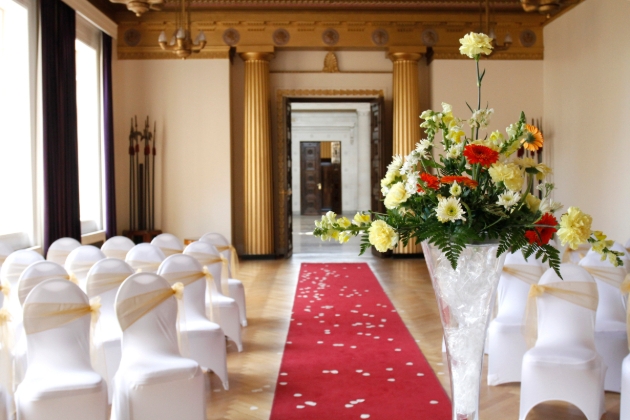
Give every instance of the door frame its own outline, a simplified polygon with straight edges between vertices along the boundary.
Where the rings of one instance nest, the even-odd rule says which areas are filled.
[[[285,117],[287,107],[293,102],[369,102],[374,99],[385,97],[383,89],[351,89],[347,90],[337,89],[280,89],[275,92],[276,108],[275,112],[276,122],[276,134],[273,147],[276,160],[273,166],[274,192],[274,217],[275,255],[283,257],[290,257],[292,253],[291,239],[292,227],[288,221],[287,212],[292,210],[287,207],[291,201],[291,191],[287,187],[287,169],[289,160],[287,142],[287,122]],[[385,137],[386,142],[392,140]],[[387,116],[392,112],[386,112]],[[384,133],[391,131],[386,129]]]

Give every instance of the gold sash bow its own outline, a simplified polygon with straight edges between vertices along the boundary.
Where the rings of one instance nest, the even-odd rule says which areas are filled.
[[[119,287],[125,279],[132,274],[127,273],[98,273],[91,275],[86,285],[86,291],[89,296],[96,296]]]
[[[526,283],[530,285],[537,284],[540,278],[543,273],[542,267],[536,265],[522,264],[513,264],[509,265],[504,265],[503,272],[513,276]]]
[[[181,282],[185,287],[200,280],[206,280],[206,286],[212,290],[216,290],[213,276],[208,270],[206,266],[204,266],[202,271],[192,271],[162,274],[163,277],[169,281],[169,283],[174,282]],[[211,299],[209,305],[206,305],[206,316],[212,321],[218,324],[219,323],[218,314],[214,314],[212,302]]]
[[[597,311],[598,299],[598,292],[596,283],[592,282],[582,282],[560,281],[543,285],[537,284],[531,285],[526,308],[525,317],[525,338],[529,349],[534,346],[537,338],[537,297],[541,296],[546,293],[569,302],[593,311]]]
[[[237,272],[239,265],[239,261],[237,252],[234,246],[230,245],[218,245],[214,247],[220,252],[228,250],[230,251],[230,270],[232,279],[237,277]]]
[[[137,260],[131,260],[125,261],[137,271],[135,272],[157,272],[161,263],[162,262],[153,262]]]
[[[626,276],[625,269],[620,267],[592,266],[582,266],[585,270],[589,272],[592,276],[616,288],[621,289],[623,283]]]
[[[203,266],[207,266],[218,263],[222,263],[221,272],[221,277],[220,281],[221,285],[221,293],[225,296],[229,296],[228,273],[228,260],[222,255],[217,256],[215,257],[205,253],[193,252],[187,253],[196,259]]]
[[[183,253],[183,250],[179,249],[169,248],[163,247],[159,247],[166,257],[176,254],[180,254]]]

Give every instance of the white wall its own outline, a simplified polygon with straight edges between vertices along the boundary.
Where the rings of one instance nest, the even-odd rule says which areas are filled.
[[[567,206],[573,205],[594,216],[593,229],[604,230],[611,238],[625,242],[630,236],[630,166],[628,162],[630,155],[630,133],[627,122],[630,111],[630,27],[626,22],[630,12],[630,2],[615,0],[585,1],[569,12],[545,27],[544,94],[544,124],[546,139],[552,149],[557,191],[555,198]]]
[[[128,140],[130,118],[137,114],[139,120],[143,120],[147,115],[158,124],[157,131],[158,164],[156,174],[156,227],[182,238],[198,237],[208,231],[216,231],[231,239],[231,186],[230,135],[230,65],[228,59],[218,60],[118,60],[114,62],[114,104],[118,231],[129,228],[128,213],[129,171]]]

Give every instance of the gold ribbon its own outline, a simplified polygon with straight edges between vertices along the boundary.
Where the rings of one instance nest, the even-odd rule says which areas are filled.
[[[597,311],[598,299],[597,283],[593,282],[584,282],[560,281],[543,285],[537,284],[531,285],[526,308],[525,317],[525,338],[529,349],[534,346],[537,338],[537,298],[541,296],[545,293],[593,311]]]
[[[228,250],[230,251],[230,271],[232,279],[237,277],[237,272],[239,265],[239,261],[237,252],[234,246],[230,245],[215,245],[215,248],[220,252]]]
[[[537,284],[539,280],[543,273],[542,267],[536,265],[524,264],[513,264],[509,265],[504,265],[503,272],[513,276],[526,283],[530,285]]]
[[[151,272],[155,273],[158,269],[161,263],[162,262],[153,262],[137,260],[129,260],[125,262],[127,262],[132,268],[136,269],[136,272]]]
[[[576,253],[579,257],[581,261],[585,256],[585,252],[588,252],[588,249],[584,249],[583,247],[579,247],[578,249],[573,249],[567,246],[567,247],[564,252],[562,258],[562,263],[568,263],[572,262],[571,259],[571,255]]]
[[[78,319],[91,313],[92,324],[97,322],[101,307],[100,298],[90,300],[90,304],[76,303],[39,303],[41,302],[28,303],[24,305],[24,327],[26,334],[32,334],[56,328]]]
[[[5,276],[2,280],[2,282],[7,282],[10,284],[17,283],[18,280],[23,271],[28,267],[28,265],[19,263],[9,263],[9,267]]]
[[[181,249],[168,248],[164,247],[159,247],[166,257],[177,254],[179,254],[183,253],[183,250]]]
[[[70,263],[67,268],[69,275],[69,280],[74,283],[78,285],[79,283],[78,277],[85,277],[91,268],[97,261],[91,262],[76,262]]]
[[[86,291],[89,296],[97,296],[108,291],[119,287],[125,279],[131,275],[130,273],[97,273],[90,276],[86,284]]]
[[[127,250],[113,249],[105,249],[107,250],[102,249],[102,252],[109,258],[115,258],[120,259],[124,261],[128,252]]]
[[[24,302],[26,298],[30,292],[35,286],[44,281],[50,279],[54,279],[59,278],[66,279],[76,284],[79,284],[75,276],[66,274],[65,275],[61,274],[50,274],[52,275],[47,275],[28,277],[20,279],[18,286],[18,298],[20,302]]]
[[[592,266],[582,265],[581,267],[587,271],[594,277],[616,288],[621,289],[626,275],[625,269],[621,267]]]
[[[159,289],[154,291],[141,294],[125,299],[118,304],[116,310],[121,328],[124,331],[153,309],[173,295],[178,299],[183,298],[184,286],[181,282],[177,282],[169,288]]]
[[[192,256],[203,266],[207,266],[218,263],[222,263],[221,272],[221,293],[225,296],[229,296],[228,273],[228,260],[222,255],[217,256],[213,256],[209,254],[197,252],[191,252],[186,254]]]
[[[210,290],[216,291],[216,287],[213,276],[208,270],[206,266],[204,266],[202,271],[191,271],[172,273],[163,273],[162,275],[169,283],[180,282],[185,286],[187,286],[200,280],[206,280],[206,287],[210,288]],[[210,303],[205,306],[206,317],[217,324],[219,323],[218,314],[215,315],[213,309],[212,301],[210,298]]]

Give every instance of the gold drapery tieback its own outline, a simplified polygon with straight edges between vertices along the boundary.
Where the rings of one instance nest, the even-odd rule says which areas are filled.
[[[101,307],[100,298],[91,299],[89,304],[77,303],[39,303],[41,302],[28,303],[24,305],[24,327],[26,334],[31,334],[41,332],[62,326],[89,314],[91,315],[91,321],[93,325],[97,322]]]
[[[161,263],[162,262],[153,262],[137,260],[131,260],[125,261],[137,271],[135,272],[157,272]]]
[[[503,272],[513,276],[526,283],[530,285],[537,284],[539,280],[543,273],[542,267],[536,265],[522,264],[512,264],[508,265],[504,265]]]
[[[543,285],[537,284],[531,285],[528,297],[525,314],[524,333],[528,348],[534,347],[537,337],[537,298],[541,296],[545,293],[593,311],[597,311],[598,301],[598,295],[597,284],[594,282],[559,281]]]
[[[126,273],[95,273],[89,277],[86,286],[86,291],[89,296],[96,296],[119,287],[125,279],[132,274]]]
[[[77,284],[78,282],[75,276],[67,274],[60,274],[56,275],[46,275],[30,277],[22,279],[19,284],[18,293],[18,297],[21,302],[25,302],[24,301],[30,292],[35,286],[44,281],[50,279],[59,279],[57,278],[65,279]]]
[[[585,270],[589,272],[592,276],[597,278],[606,283],[616,288],[621,289],[626,273],[624,269],[620,267],[612,267],[586,266],[582,266]]]
[[[230,244],[231,245],[219,245],[214,247],[220,252],[228,250],[230,251],[230,269],[232,278],[237,278],[237,273],[239,266],[239,260],[237,252],[234,246]]]
[[[128,252],[128,251],[116,249],[110,249],[103,252],[109,255],[106,255],[110,258],[115,258],[120,259],[124,261]]]
[[[46,259],[50,261],[52,256],[52,259],[57,258],[62,258],[66,259],[70,253],[71,251],[69,250],[49,249]]]
[[[218,263],[222,263],[220,284],[221,282],[221,293],[225,296],[229,296],[228,273],[228,260],[222,255],[216,256],[212,256],[209,254],[196,252],[192,252],[187,254],[192,256],[203,266],[207,266]]]
[[[177,254],[179,254],[183,253],[183,250],[179,249],[169,248],[163,247],[159,247],[166,257]]]

